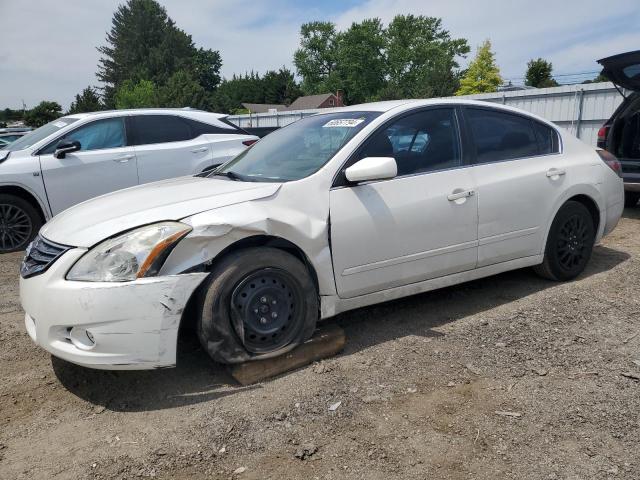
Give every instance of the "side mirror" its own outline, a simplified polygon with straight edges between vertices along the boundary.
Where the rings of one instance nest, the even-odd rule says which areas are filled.
[[[345,175],[348,181],[356,183],[365,181],[389,179],[397,176],[397,165],[394,157],[368,157],[359,161],[345,170]]]
[[[76,140],[72,141],[66,139],[62,139],[57,145],[53,155],[56,158],[60,159],[65,158],[66,154],[69,153],[80,150],[81,146],[80,142]]]

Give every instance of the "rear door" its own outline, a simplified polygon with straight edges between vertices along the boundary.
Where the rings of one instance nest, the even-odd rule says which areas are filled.
[[[159,180],[198,173],[211,166],[213,162],[212,149],[206,135],[202,135],[194,128],[189,120],[176,115],[162,114],[148,114],[144,115],[132,115],[131,120],[131,131],[137,160],[139,181],[141,184]]]
[[[597,61],[604,67],[602,73],[614,83],[624,88],[634,91],[640,90],[640,51],[632,51],[601,59]]]
[[[78,127],[65,135],[64,139],[80,141],[81,149],[71,153],[60,159],[54,157],[55,147],[61,139],[57,139],[39,152],[42,173],[49,203],[54,216],[69,207],[91,198],[117,190],[137,185],[138,180],[135,154],[132,147],[128,146],[125,128],[125,117],[113,117],[94,121]]]
[[[464,116],[474,156],[474,165],[471,169],[478,196],[478,267],[540,254],[542,250],[546,226],[551,210],[566,187],[566,182],[571,172],[560,152],[559,137],[556,131],[551,127],[528,117],[492,108],[474,107],[464,107]]]

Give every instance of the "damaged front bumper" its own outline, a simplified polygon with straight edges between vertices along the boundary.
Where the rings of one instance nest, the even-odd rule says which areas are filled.
[[[65,253],[45,273],[26,279],[20,279],[20,296],[25,315],[25,325],[28,333],[35,342],[55,356],[82,366],[101,369],[150,369],[174,366],[176,362],[177,336],[183,310],[192,294],[208,274],[203,273],[163,276],[119,283],[66,281],[65,276],[73,264],[85,253],[86,249],[72,249]]]

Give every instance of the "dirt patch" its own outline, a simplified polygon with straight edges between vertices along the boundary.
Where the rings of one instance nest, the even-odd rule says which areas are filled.
[[[177,369],[146,372],[107,372],[87,370],[53,358],[32,344],[24,330],[16,283],[20,254],[0,256],[0,479],[144,478],[350,479],[429,478],[464,479],[517,479],[640,478],[640,447],[640,370],[640,210],[627,210],[617,230],[596,249],[586,273],[574,283],[558,284],[541,280],[527,269],[340,315],[335,320],[347,331],[347,349],[339,356],[258,385],[240,387],[205,355],[192,335],[186,334],[181,342]]]

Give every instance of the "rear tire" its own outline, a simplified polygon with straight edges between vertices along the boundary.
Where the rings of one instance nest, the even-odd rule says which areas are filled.
[[[534,271],[539,275],[545,278],[556,281],[568,281],[578,276],[584,270],[591,256],[595,238],[595,226],[589,210],[581,203],[574,201],[568,201],[561,207],[553,221],[550,229],[545,250],[543,264],[534,267]]]
[[[9,194],[0,194],[0,254],[24,250],[37,234],[42,224],[41,216],[32,204],[20,197]]]
[[[638,202],[640,199],[640,192],[625,192],[625,202],[624,204],[625,208],[632,208],[637,206]]]
[[[311,337],[314,331],[319,314],[319,301],[315,285],[305,265],[297,258],[281,250],[267,247],[255,247],[233,252],[222,259],[215,267],[200,289],[199,300],[197,331],[200,342],[215,362],[230,364],[273,357],[288,352]]]

